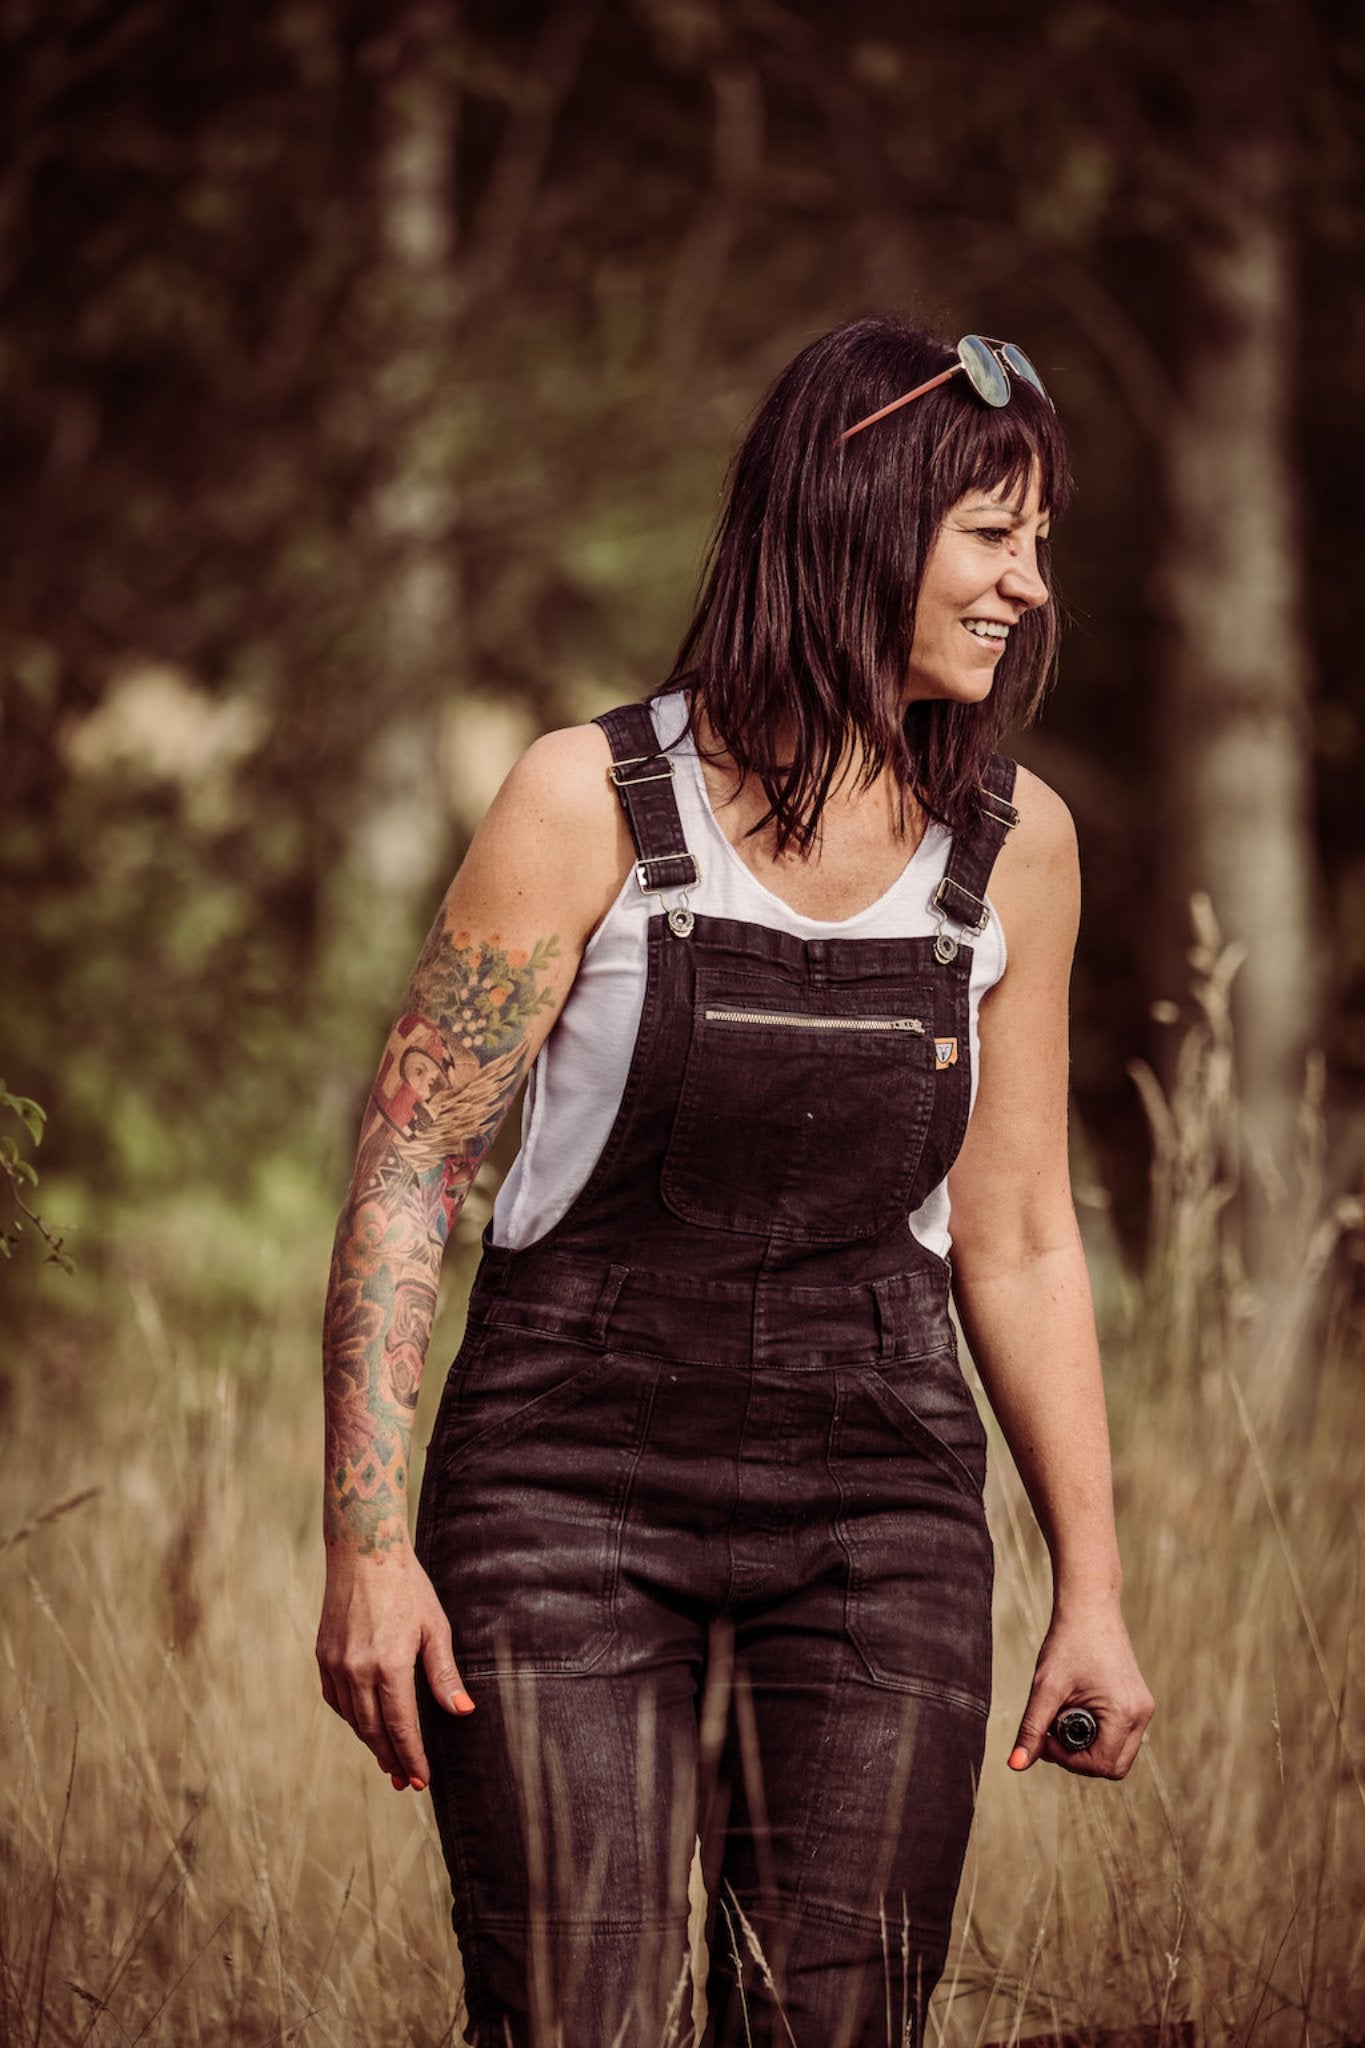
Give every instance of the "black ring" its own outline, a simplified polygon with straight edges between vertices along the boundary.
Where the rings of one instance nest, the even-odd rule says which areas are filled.
[[[1097,1739],[1099,1731],[1098,1721],[1091,1711],[1082,1707],[1071,1707],[1060,1712],[1054,1721],[1050,1731],[1062,1747],[1073,1753],[1080,1753],[1089,1750]]]

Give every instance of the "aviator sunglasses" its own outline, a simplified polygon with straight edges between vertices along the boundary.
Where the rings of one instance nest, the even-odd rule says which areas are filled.
[[[970,333],[957,342],[958,362],[839,434],[842,442],[964,371],[977,394],[992,407],[1002,407],[1010,400],[1012,377],[1029,383],[1052,407],[1052,401],[1035,367],[1017,345]]]

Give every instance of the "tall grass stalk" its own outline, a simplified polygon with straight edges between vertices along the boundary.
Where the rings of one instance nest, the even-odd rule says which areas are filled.
[[[263,1231],[259,1259],[277,1273],[264,1306],[224,1298],[205,1246],[192,1254],[125,1230],[116,1278],[97,1302],[55,1276],[13,1362],[0,1521],[0,1672],[8,1765],[0,1792],[0,2041],[21,2048],[271,2048],[284,2042],[343,2048],[454,2048],[462,2008],[443,1869],[427,1802],[393,1790],[319,1699],[311,1649],[319,1591],[313,1302],[327,1247],[323,1221],[297,1272],[283,1273]],[[930,2041],[965,2048],[1063,2029],[1196,2026],[1206,2042],[1260,2048],[1342,2048],[1365,2039],[1365,1820],[1362,1809],[1360,1298],[1347,1287],[1362,1211],[1325,1190],[1321,1080],[1310,1076],[1298,1153],[1277,1196],[1292,1278],[1271,1294],[1241,1253],[1238,1176],[1246,1171],[1226,999],[1236,965],[1200,910],[1193,1008],[1169,1089],[1138,1073],[1154,1137],[1152,1247],[1107,1347],[1128,1619],[1160,1712],[1124,1786],[1084,1784],[1045,1767],[1016,1778],[1005,1767],[1050,1602],[1046,1555],[1007,1457],[994,1457],[988,1502],[998,1550],[996,1700],[952,1957],[930,2015]],[[745,1950],[752,1932],[728,1899],[715,1936]],[[704,1714],[702,1781],[720,1740],[714,1698]],[[667,2032],[684,2032],[691,1992],[677,1986]],[[903,1933],[895,1901],[886,1905],[888,1954]]]

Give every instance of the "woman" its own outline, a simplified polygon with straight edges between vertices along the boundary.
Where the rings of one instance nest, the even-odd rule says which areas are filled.
[[[990,1686],[991,1549],[981,1506],[986,1440],[956,1358],[948,1287],[1052,1553],[1055,1607],[1009,1762],[1122,1778],[1153,1709],[1122,1625],[1104,1410],[1092,1310],[1066,1172],[1066,993],[1079,904],[1075,843],[1066,807],[1039,779],[992,753],[998,736],[1036,709],[1056,648],[1046,539],[1069,494],[1065,450],[1051,403],[1019,350],[971,336],[956,351],[896,321],[860,320],[813,343],[781,375],[741,447],[700,605],[671,677],[651,702],[539,740],[513,770],[471,846],[421,957],[378,1076],[336,1245],[327,1327],[327,1591],[318,1647],[324,1693],[399,1786],[432,1787],[451,1879],[473,2041],[601,2046],[685,2038],[687,1877],[699,1831],[711,1908],[708,2040],[820,2047],[921,2039],[925,2003],[942,1969],[983,1750]],[[445,1236],[526,1068],[532,1068],[520,1154],[499,1197],[429,1452],[414,1552],[405,1511],[409,1432]],[[1060,1709],[1080,1705],[1099,1723],[1090,1748],[1072,1752],[1051,1729]]]

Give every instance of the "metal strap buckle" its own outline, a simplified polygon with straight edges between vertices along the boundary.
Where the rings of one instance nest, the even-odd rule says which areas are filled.
[[[945,875],[935,889],[931,905],[942,913],[939,927],[951,917],[961,925],[966,936],[977,937],[983,933],[990,921],[991,913],[989,904],[949,876]],[[978,906],[981,913],[978,922],[967,925],[949,909],[944,899],[944,892],[950,884],[962,896]]]
[[[982,807],[990,817],[1005,825],[1007,830],[1013,829],[1019,823],[1019,813],[1016,807],[987,786],[983,784],[978,786],[978,793]]]
[[[675,769],[673,761],[660,753],[655,753],[614,762],[609,769],[609,777],[618,790],[632,787],[649,781],[675,778]],[[663,766],[647,774],[627,776],[623,771],[628,768],[655,761],[663,761]]]
[[[689,890],[697,886],[701,878],[701,869],[696,857],[684,849],[677,853],[641,857],[635,862],[634,871],[638,886],[644,893],[660,893],[672,889]],[[652,866],[684,859],[692,864],[693,874],[692,880],[688,882],[662,882],[656,885],[648,878],[648,871]]]
[[[945,875],[936,888],[930,900],[930,907],[938,910],[939,916],[934,941],[934,955],[942,963],[947,964],[955,959],[960,949],[960,939],[946,929],[950,920],[961,924],[962,936],[973,938],[980,936],[990,921],[991,913],[988,903]],[[978,905],[982,916],[972,925],[963,924],[960,918],[948,908],[944,901],[944,891],[951,881],[952,887],[970,901]]]

